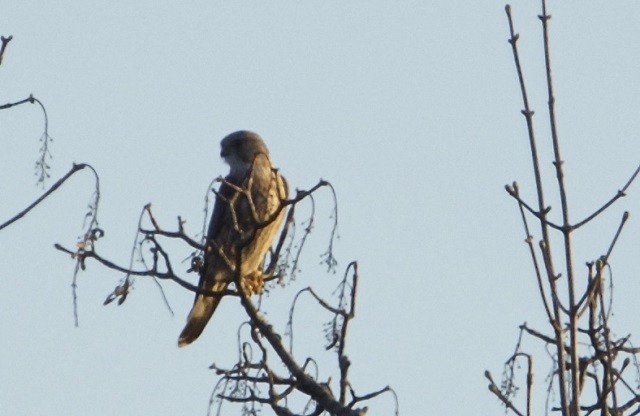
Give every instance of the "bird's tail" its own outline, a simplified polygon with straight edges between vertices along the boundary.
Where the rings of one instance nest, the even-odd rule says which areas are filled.
[[[188,345],[198,338],[203,331],[220,301],[222,296],[206,296],[199,293],[196,297],[194,304],[187,319],[187,323],[181,333],[178,342],[178,346],[181,347]],[[229,282],[215,282],[212,288],[212,292],[223,291],[227,286]]]

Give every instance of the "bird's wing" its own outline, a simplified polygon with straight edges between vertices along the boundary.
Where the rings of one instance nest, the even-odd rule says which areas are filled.
[[[231,183],[237,186],[238,181],[229,175],[224,180],[221,184],[215,199],[213,212],[209,224],[207,236],[207,241],[211,241],[216,239],[221,229],[227,222],[230,216],[230,207],[228,201],[236,191],[228,184]]]
[[[218,248],[223,249],[226,254],[232,258],[233,244],[230,244],[235,234],[229,201],[237,191],[223,180],[216,196],[213,211],[209,225],[205,247],[203,267],[200,271],[200,278],[198,287],[216,292],[223,291],[229,284],[228,279],[220,278],[227,275],[228,268],[224,260],[220,258]],[[199,337],[221,300],[221,296],[206,296],[202,294],[196,294],[193,305],[184,328],[179,337],[178,344],[181,347],[189,344]],[[224,180],[236,185],[234,179],[229,176]]]
[[[277,170],[273,169],[268,157],[259,154],[254,161],[250,185],[250,192],[255,211],[252,213],[249,208],[243,214],[243,218],[251,218],[251,223],[246,228],[251,233],[251,237],[242,248],[242,274],[260,272],[263,261],[277,235],[285,215],[285,210],[281,203],[287,198],[287,183]],[[253,219],[253,213],[257,218]],[[259,224],[257,228],[256,219]]]

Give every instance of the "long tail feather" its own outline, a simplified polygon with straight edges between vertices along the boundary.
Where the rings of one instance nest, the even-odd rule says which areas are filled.
[[[218,305],[222,297],[205,296],[198,293],[193,306],[187,319],[187,323],[181,333],[178,342],[178,346],[181,347],[188,345],[198,338],[203,331]],[[223,291],[226,287],[228,283],[224,282],[219,282],[214,284],[212,290],[215,291]]]

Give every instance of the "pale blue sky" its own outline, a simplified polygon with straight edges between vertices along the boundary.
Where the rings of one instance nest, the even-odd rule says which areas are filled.
[[[4,3],[0,8],[0,34],[14,36],[0,68],[0,103],[19,100],[32,93],[47,106],[53,143],[52,177],[60,177],[75,162],[90,162],[101,174],[102,202],[99,220],[107,234],[99,244],[100,253],[126,265],[141,207],[149,201],[164,227],[172,229],[179,214],[193,233],[200,231],[203,195],[210,180],[228,169],[218,157],[220,138],[242,127],[260,132],[292,187],[308,188],[322,178],[332,181],[338,194],[340,222],[337,254],[341,270],[354,258],[361,263],[361,288],[349,346],[354,386],[360,394],[390,384],[399,396],[401,414],[502,415],[498,401],[486,390],[485,368],[498,377],[515,344],[518,324],[527,321],[546,330],[516,206],[502,187],[517,179],[528,199],[534,197],[521,103],[512,60],[503,1],[287,1],[99,2],[62,1],[47,3],[25,0]],[[193,297],[173,284],[163,285],[176,316],[170,317],[153,282],[140,280],[124,306],[102,307],[102,301],[123,276],[92,263],[79,279],[80,328],[73,327],[71,288],[73,262],[52,248],[55,241],[73,247],[94,185],[88,172],[71,179],[54,197],[0,235],[0,413],[4,415],[138,415],[204,415],[216,377],[207,366],[232,364],[240,307],[226,300],[199,341],[180,351],[175,344]],[[639,2],[630,0],[617,2],[550,2],[559,122],[574,218],[583,217],[616,192],[637,166],[640,98]],[[576,236],[577,266],[602,254],[624,208],[633,215],[613,256],[617,306],[614,327],[619,334],[639,333],[637,316],[640,191],[635,185],[625,199],[587,233]],[[34,105],[0,112],[0,223],[39,195],[32,168],[38,152],[42,115]],[[512,4],[540,140],[547,138],[538,1]],[[278,325],[298,286],[311,284],[329,292],[337,282],[316,267],[329,233],[330,195],[319,196],[317,226],[296,285],[272,293],[274,323]],[[391,414],[393,401],[387,396],[369,404],[371,415]],[[542,352],[536,377],[540,391],[549,367]],[[319,311],[308,304],[296,321],[299,328]],[[545,162],[547,180],[553,185],[552,164]],[[540,151],[547,157],[551,147],[543,140]],[[549,201],[554,205],[557,193],[548,190]]]

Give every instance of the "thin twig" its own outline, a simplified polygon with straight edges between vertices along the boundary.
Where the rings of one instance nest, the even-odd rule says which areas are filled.
[[[539,291],[548,320],[552,322],[553,318],[552,313],[548,302],[542,277],[541,272],[533,242],[533,237],[530,231],[522,203],[519,203],[519,207],[526,237],[525,241],[528,245],[533,264]],[[513,182],[512,188],[516,196],[519,198],[519,189],[517,183]]]
[[[485,371],[485,377],[488,379],[490,383],[488,387],[489,391],[490,391],[500,399],[507,408],[511,410],[519,416],[524,416],[524,414],[516,408],[514,404],[505,396],[502,393],[498,387],[495,383],[489,371]]]
[[[48,117],[46,109],[41,101],[31,95],[31,102],[37,103],[40,107],[44,116],[44,131],[39,139],[42,144],[39,150],[40,155],[35,164],[36,177],[38,175],[38,183],[44,186],[45,181],[50,177],[48,171],[50,167],[46,160],[52,158],[51,152],[49,149],[49,145],[53,138],[49,135],[48,122]]]
[[[550,227],[557,230],[562,231],[563,227],[552,222],[547,219],[546,216],[551,210],[550,206],[546,208],[541,212],[537,211],[521,198],[518,191],[513,187],[517,185],[516,181],[513,186],[506,185],[505,189],[509,195],[513,197],[518,203],[521,207],[525,209],[541,221]]]
[[[84,231],[82,239],[77,243],[78,247],[87,248],[94,248],[96,241],[105,233],[99,228],[98,221],[98,211],[101,193],[100,190],[100,179],[96,170],[90,164],[88,167],[94,175],[95,183],[95,189],[90,199],[88,206],[89,209],[85,216],[83,223]],[[71,284],[72,290],[73,305],[74,323],[77,328],[79,325],[78,300],[77,290],[78,286],[77,281],[80,268],[85,266],[82,259],[78,259],[75,266]],[[86,219],[89,219],[88,224]]]
[[[326,389],[313,379],[297,364],[295,360],[283,345],[280,336],[274,332],[272,327],[266,320],[263,315],[258,313],[248,296],[243,292],[240,284],[239,286],[241,303],[252,322],[259,330],[262,335],[266,338],[269,344],[274,350],[282,362],[298,382],[298,389],[311,397],[321,406],[327,411],[334,415],[364,416],[363,409],[350,409],[346,408],[333,398]]]
[[[533,124],[533,112],[529,105],[527,92],[517,46],[517,41],[519,37],[515,32],[511,12],[511,8],[508,4],[505,9],[508,18],[510,37],[509,41],[511,45],[524,106],[522,113],[525,117],[527,128],[538,201],[538,212],[542,215],[539,219],[542,235],[544,262],[551,293],[557,293],[556,276],[551,251],[551,241],[549,237],[549,223],[546,219],[547,210],[544,200],[544,195],[536,141]],[[561,406],[564,414],[568,414],[568,401],[565,365],[566,359],[564,349],[564,335],[562,329],[562,320],[560,308],[556,297],[552,297],[553,315],[552,323],[558,342],[556,343],[559,372]]]
[[[153,236],[157,235],[169,238],[177,238],[182,240],[192,247],[198,250],[204,250],[205,246],[201,244],[187,235],[182,231],[175,232],[165,231],[159,229],[151,230],[140,228],[139,231],[141,233],[148,236]]]
[[[633,182],[637,176],[640,172],[640,166],[639,164],[635,171],[625,185],[607,202],[597,210],[586,218],[572,226],[571,229],[575,230],[586,224],[603,212],[610,206],[614,203],[619,199],[626,196],[626,191]]]
[[[32,203],[13,217],[8,220],[0,225],[0,231],[23,217],[34,208],[55,191],[68,179],[75,173],[85,168],[90,167],[90,165],[83,163],[78,164],[73,164],[72,168],[61,178],[55,183],[42,195]]]
[[[11,35],[7,37],[3,36],[0,37],[1,44],[0,47],[0,65],[1,65],[3,60],[4,54],[8,45],[8,43],[12,40],[13,36]]]
[[[578,308],[576,302],[576,293],[573,263],[572,236],[569,214],[568,198],[564,180],[563,161],[561,157],[555,110],[555,99],[553,85],[550,53],[549,30],[548,22],[551,18],[546,9],[546,0],[542,0],[542,13],[539,17],[543,27],[543,39],[547,86],[549,121],[554,154],[554,164],[560,197],[563,223],[563,235],[565,262],[570,313],[569,318],[569,337],[571,345],[570,375],[571,379],[572,395],[570,402],[572,414],[578,415],[580,394],[578,377],[579,373],[578,340],[577,330],[578,324]]]
[[[340,372],[340,392],[339,399],[340,403],[344,405],[346,400],[346,393],[348,382],[348,371],[351,363],[345,353],[347,335],[349,323],[355,316],[356,296],[359,277],[358,270],[358,263],[354,260],[346,268],[343,286],[346,290],[347,280],[347,276],[350,269],[353,269],[351,290],[349,300],[349,310],[348,314],[342,316],[342,322],[338,346],[338,361]]]
[[[36,101],[35,100],[32,94],[28,98],[11,103],[8,103],[0,105],[0,110],[3,110],[26,103],[33,103]]]
[[[125,267],[120,266],[113,262],[104,258],[93,251],[89,251],[78,253],[68,249],[59,244],[54,244],[55,248],[74,257],[79,255],[85,258],[92,258],[108,268],[124,273],[128,273],[134,276],[141,276],[156,277],[165,280],[171,280],[188,290],[197,294],[201,294],[207,296],[217,297],[221,296],[239,296],[237,291],[226,289],[223,291],[215,291],[203,289],[188,282],[171,273],[165,272],[160,272],[156,270],[131,270]]]

